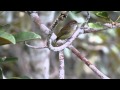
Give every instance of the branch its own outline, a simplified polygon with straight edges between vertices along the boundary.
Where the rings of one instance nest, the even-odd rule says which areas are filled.
[[[88,10],[87,13],[86,23],[88,23],[88,22],[90,18],[90,12]]]
[[[84,30],[84,33],[92,33],[101,31],[106,30],[118,28],[120,27],[120,23],[116,23],[114,24],[110,23],[106,23],[102,25],[106,26],[105,27],[101,29],[95,29],[87,27],[81,27],[82,30]]]
[[[87,28],[84,29],[84,33],[92,33],[101,31],[110,29],[107,27],[106,28],[100,29]]]
[[[91,62],[82,55],[81,54],[78,50],[71,45],[68,47],[68,48],[72,50],[72,52],[82,60],[92,71],[102,79],[111,79],[105,75],[101,72],[92,64],[91,63]]]
[[[52,31],[59,23],[59,22],[64,20],[68,15],[69,11],[61,11],[59,15],[53,23],[50,28]]]
[[[87,17],[84,24],[83,25],[87,24],[90,18],[90,13],[91,12],[87,11]]]
[[[120,23],[116,22],[111,22],[113,23],[105,23],[104,26],[111,28],[119,28],[120,27]]]
[[[36,23],[37,26],[38,24],[39,29],[43,31],[45,34],[49,35],[51,31],[46,25],[42,24],[42,23],[38,14],[36,11],[25,11],[29,14],[27,15],[30,15],[31,19]]]
[[[36,49],[41,49],[48,48],[46,45],[42,46],[37,46],[39,47],[35,46],[34,46],[27,44],[26,40],[25,43],[24,41],[25,45],[31,48]]]
[[[65,75],[64,77],[65,70],[64,72],[64,56],[63,51],[59,51],[59,66],[60,64],[59,69],[59,77],[60,79],[64,79]]]

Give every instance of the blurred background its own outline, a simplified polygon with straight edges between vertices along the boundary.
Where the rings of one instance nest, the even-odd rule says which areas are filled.
[[[59,66],[58,53],[56,52],[51,51],[48,49],[35,49],[29,48],[23,44],[25,42],[21,42],[16,44],[15,45],[11,44],[0,46],[0,57],[5,57],[3,56],[10,57],[18,57],[18,61],[14,62],[0,63],[0,66],[3,70],[3,74],[4,74],[6,78],[15,77],[27,76],[33,79],[59,79]],[[120,29],[116,28],[115,30],[110,29],[110,30],[101,31],[96,33],[92,33],[82,34],[73,42],[73,44],[84,56],[102,72],[109,77],[113,79],[115,79],[120,78],[120,38],[119,40],[120,33]],[[41,40],[31,40],[30,39],[29,44],[36,46],[39,46],[44,45],[47,36],[42,32],[39,29],[31,19],[29,15],[23,12],[15,11],[6,11],[2,12],[1,10],[0,15],[0,25],[2,26],[7,24],[11,25],[9,27],[5,29],[7,32],[11,33],[15,33],[21,31],[32,31],[39,34],[42,38]],[[100,79],[93,72],[68,49],[67,48],[64,50],[65,60],[65,78],[68,79]],[[70,12],[67,18],[64,22],[60,22],[60,24],[54,29],[55,33],[59,32],[59,31],[64,25],[67,22],[74,19],[78,21],[79,23],[83,23],[84,22],[87,15],[85,11],[84,11],[80,13],[74,14]],[[49,27],[59,14],[61,12],[57,11],[38,11],[39,15],[43,23]],[[91,17],[89,22],[97,22],[104,23],[107,22],[101,19],[102,18],[97,17],[94,15],[94,11],[90,11],[90,13]],[[107,11],[113,21],[115,21],[120,14],[120,12],[116,11]]]

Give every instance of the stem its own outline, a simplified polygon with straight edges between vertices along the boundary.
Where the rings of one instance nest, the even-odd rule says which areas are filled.
[[[64,57],[63,50],[61,51],[59,51],[59,62],[60,62],[59,66],[60,64],[59,69],[59,79],[64,79],[65,75],[64,77],[65,70],[64,72]]]
[[[71,49],[73,53],[81,59],[93,72],[102,79],[111,79],[105,75],[101,72],[92,64],[91,63],[91,62],[82,55],[81,54],[78,50],[71,45],[70,47],[69,45],[69,49]]]

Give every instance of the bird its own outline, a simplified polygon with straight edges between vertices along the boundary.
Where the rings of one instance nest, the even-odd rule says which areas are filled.
[[[57,35],[56,41],[61,40],[65,40],[69,38],[73,35],[76,30],[78,22],[76,20],[72,20],[66,24],[59,32]]]

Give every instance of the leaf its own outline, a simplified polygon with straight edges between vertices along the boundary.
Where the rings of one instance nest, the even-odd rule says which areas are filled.
[[[0,30],[0,45],[10,44],[13,43],[11,44],[16,44],[16,41],[13,35],[6,32],[2,30]]]
[[[7,57],[9,58],[5,57],[3,57],[1,58],[0,56],[0,63],[5,62],[9,62],[18,60],[18,58],[14,57]]]
[[[89,27],[91,28],[102,29],[103,27],[104,26],[99,23],[88,23]]]
[[[111,20],[107,12],[105,11],[98,11],[94,14],[97,16],[106,20],[110,21]]]
[[[16,34],[14,34],[15,40],[16,38],[16,42],[20,42],[28,40],[41,38],[41,36],[33,32],[20,32]]]

